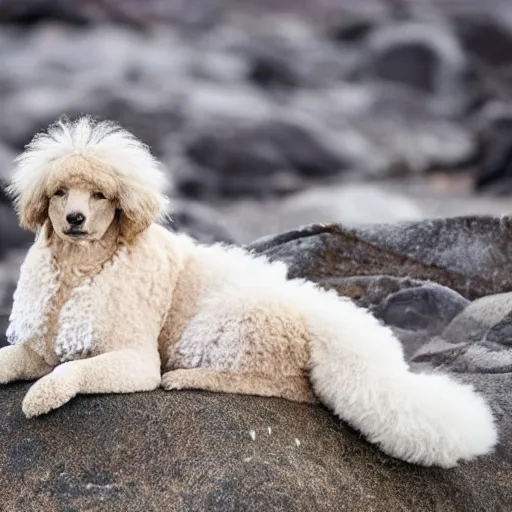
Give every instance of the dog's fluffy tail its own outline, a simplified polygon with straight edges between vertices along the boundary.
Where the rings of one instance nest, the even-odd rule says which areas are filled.
[[[469,386],[458,383],[445,375],[411,373],[405,361],[401,345],[389,329],[382,325],[368,312],[347,301],[342,301],[327,292],[325,300],[317,300],[307,316],[311,335],[311,378],[314,389],[319,398],[341,418],[365,435],[369,441],[376,444],[387,454],[413,463],[446,467],[455,466],[459,460],[468,460],[491,451],[498,439],[491,410],[482,397]]]

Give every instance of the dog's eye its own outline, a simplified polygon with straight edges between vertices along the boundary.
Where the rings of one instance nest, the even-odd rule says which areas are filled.
[[[59,197],[61,197],[65,195],[66,191],[63,189],[58,189],[54,194],[54,196]]]
[[[105,195],[103,193],[99,192],[95,192],[93,195],[93,198],[96,200],[101,200],[106,199]]]

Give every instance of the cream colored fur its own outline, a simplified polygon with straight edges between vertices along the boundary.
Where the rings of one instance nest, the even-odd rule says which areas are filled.
[[[287,279],[286,265],[252,255],[239,248],[197,245],[189,238],[171,233],[155,223],[165,204],[161,174],[146,147],[115,126],[83,118],[76,123],[63,122],[50,129],[50,136],[39,135],[18,161],[19,167],[12,188],[22,225],[39,231],[22,267],[8,334],[12,346],[0,350],[0,382],[39,378],[24,398],[23,410],[30,418],[59,407],[79,393],[120,393],[151,390],[161,386],[169,390],[184,388],[279,397],[309,403],[321,401],[389,455],[414,463],[450,467],[462,460],[489,453],[498,440],[490,408],[473,389],[442,375],[420,375],[409,372],[399,341],[367,311],[307,281]],[[66,214],[78,204],[96,221],[85,223],[87,234],[78,239],[66,235]],[[113,190],[104,190],[112,209],[93,191],[113,181]],[[107,230],[94,228],[110,218]],[[56,184],[67,189],[55,195]]]

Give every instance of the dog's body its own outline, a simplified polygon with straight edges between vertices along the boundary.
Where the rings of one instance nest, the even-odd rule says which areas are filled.
[[[57,408],[79,393],[137,392],[162,387],[169,390],[185,388],[280,397],[313,404],[319,400],[391,455],[415,463],[446,466],[489,452],[497,441],[492,415],[484,400],[470,388],[441,375],[422,375],[409,372],[399,341],[369,313],[350,302],[303,280],[287,280],[285,265],[252,255],[239,248],[198,245],[186,236],[171,233],[154,222],[164,203],[158,187],[151,161],[138,174],[118,166],[101,145],[111,132],[94,138],[103,127],[86,118],[73,125],[59,125],[72,145],[45,162],[41,195],[30,187],[25,188],[28,165],[22,159],[20,175],[12,186],[23,226],[40,229],[23,265],[7,336],[13,345],[0,350],[0,382],[43,377],[29,390],[22,408],[29,417]],[[114,140],[120,153],[128,140],[140,152],[148,150],[122,132],[125,139]],[[35,158],[41,150],[37,139],[26,154]],[[90,132],[88,137],[78,137],[79,130]]]

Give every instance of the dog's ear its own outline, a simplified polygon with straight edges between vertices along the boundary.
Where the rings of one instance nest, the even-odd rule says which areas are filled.
[[[19,223],[22,228],[29,231],[35,232],[37,228],[43,225],[47,218],[48,214],[48,199],[41,189],[33,189],[30,193],[22,194],[15,202],[15,206],[18,213]]]
[[[121,237],[127,241],[131,241],[139,234],[148,228],[159,216],[161,208],[161,198],[151,190],[145,189],[135,186],[128,186],[124,183],[121,187],[118,200],[119,201],[120,219],[120,231]]]

